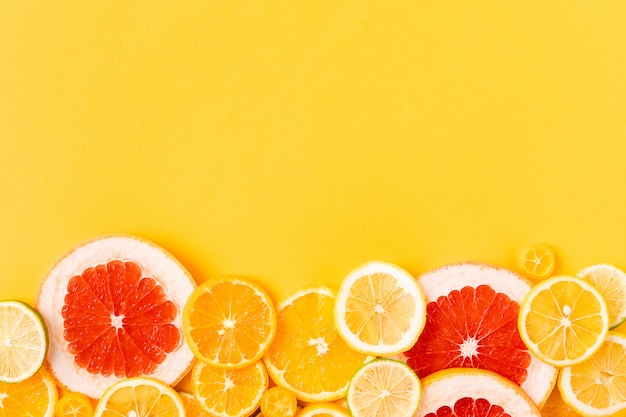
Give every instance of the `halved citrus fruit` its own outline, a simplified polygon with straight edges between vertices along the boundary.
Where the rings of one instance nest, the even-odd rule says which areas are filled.
[[[0,302],[0,382],[22,382],[34,375],[43,365],[48,348],[48,340],[46,326],[40,314],[28,304],[20,301],[8,300]]]
[[[55,408],[56,412],[56,417],[92,417],[94,413],[94,409],[91,400],[83,394],[75,392],[68,392],[61,397],[57,403]]]
[[[297,291],[278,305],[277,312],[278,321],[276,337],[263,359],[270,375],[277,385],[282,386],[295,392],[298,400],[312,402],[332,401],[345,396],[348,384],[354,372],[370,359],[370,356],[353,350],[338,334],[334,322],[334,313],[335,293],[326,286],[314,286]]]
[[[423,391],[418,410],[414,417],[500,417],[541,417],[540,411],[532,400],[518,385],[496,373],[482,369],[460,368],[451,368],[435,372],[422,380]]]
[[[194,358],[182,335],[182,310],[185,302],[196,286],[194,280],[177,260],[161,248],[147,241],[129,236],[106,236],[85,243],[75,248],[59,260],[47,275],[41,286],[36,305],[48,327],[50,343],[48,358],[50,369],[61,385],[70,391],[79,392],[93,398],[99,398],[107,387],[124,378],[148,375],[173,385],[180,381],[193,364]]]
[[[196,399],[194,395],[188,392],[183,391],[179,391],[178,393],[184,405],[186,412],[186,417],[209,417],[210,415],[205,411],[200,402]]]
[[[136,417],[185,417],[185,411],[183,403],[179,395],[168,385],[156,379],[149,377],[133,377],[118,381],[108,388],[98,402],[93,417],[117,417],[121,416]]]
[[[531,287],[530,283],[519,275],[505,268],[475,263],[462,263],[445,266],[422,274],[418,280],[428,301],[426,325],[416,344],[402,355],[421,379],[441,369],[457,367],[486,369],[496,372],[521,386],[537,404],[543,405],[556,382],[557,368],[543,362],[531,354],[520,338],[517,326],[519,306]]]
[[[533,287],[520,306],[518,328],[523,341],[534,354],[545,362],[560,367],[573,365],[585,361],[600,348],[608,332],[608,312],[605,301],[597,290],[590,284],[577,277],[563,275],[548,278]]]
[[[244,417],[252,415],[259,407],[263,396],[269,385],[269,378],[265,367],[262,361],[258,361],[244,368],[231,369],[214,367],[198,360],[192,371],[192,383],[194,396],[200,403],[207,414],[214,417]]]
[[[609,316],[609,325],[610,329],[615,328],[626,320],[626,274],[622,269],[610,264],[597,264],[584,268],[575,275],[592,284],[603,297],[607,305]]]
[[[297,415],[297,417],[352,417],[352,414],[346,408],[334,403],[314,403],[308,405],[301,410]]]
[[[382,356],[396,354],[407,350],[415,343],[424,326],[426,318],[426,302],[422,291],[414,277],[402,268],[386,262],[374,261],[366,264],[352,271],[344,278],[338,291],[335,306],[335,322],[340,336],[354,349],[367,354]]]
[[[183,328],[186,339],[197,358],[213,366],[231,368],[239,368],[247,366],[259,360],[267,350],[276,333],[276,314],[273,302],[265,290],[255,283],[247,279],[235,277],[226,277],[207,281],[195,289],[186,303],[183,313]]]
[[[53,379],[49,373],[42,368],[42,369],[29,378],[20,382],[12,383],[0,382],[0,415],[5,416],[53,417],[55,410],[55,406],[58,396],[57,388]]]
[[[377,359],[363,365],[353,376],[349,385],[346,398],[349,410],[354,417],[396,417],[411,416],[417,409],[421,394],[421,387],[420,380],[412,369],[401,361],[390,359]]]
[[[527,277],[535,279],[543,279],[549,277],[554,271],[556,260],[553,250],[548,246],[544,244],[533,244],[523,249],[521,256],[521,267]]]
[[[268,389],[263,395],[261,400],[260,409],[265,417],[293,417],[297,411],[297,399],[294,393],[283,387],[275,386]]]
[[[552,392],[547,401],[541,409],[542,417],[581,417],[581,415],[579,414],[566,403],[563,400],[559,389],[555,387]]]
[[[600,349],[587,360],[579,364],[563,368],[559,377],[558,386],[564,401],[571,407],[579,413],[586,416],[609,416],[626,409],[626,335],[610,331]]]

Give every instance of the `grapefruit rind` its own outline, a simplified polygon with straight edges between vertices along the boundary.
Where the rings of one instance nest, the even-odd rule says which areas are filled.
[[[164,360],[150,376],[172,386],[178,383],[192,367],[195,360],[193,353],[182,337],[182,312],[185,302],[196,286],[195,281],[180,262],[162,248],[151,242],[134,236],[124,235],[107,235],[82,243],[71,250],[57,261],[47,274],[41,285],[37,298],[36,306],[42,315],[48,329],[49,347],[46,365],[59,385],[68,390],[82,393],[92,398],[100,398],[106,389],[123,378],[93,374],[75,363],[73,354],[69,353],[68,348],[69,343],[63,338],[64,326],[62,314],[68,282],[73,277],[81,274],[87,268],[117,260],[134,262],[141,267],[144,275],[152,278],[162,286],[167,298],[175,303],[178,310],[173,324],[181,331],[181,342],[178,348],[167,356]]]
[[[505,413],[513,417],[541,417],[540,412],[533,400],[516,384],[494,372],[473,368],[449,368],[434,373],[422,379],[422,396],[415,417],[423,417],[431,413],[436,413],[439,408],[446,406],[453,408],[456,401],[462,398],[485,399],[492,405],[497,405],[503,408]]]

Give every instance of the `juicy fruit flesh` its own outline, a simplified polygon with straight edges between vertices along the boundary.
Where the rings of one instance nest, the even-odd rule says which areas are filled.
[[[459,291],[455,290],[446,296],[442,296],[427,305],[427,315],[425,328],[413,348],[406,352],[407,364],[422,378],[438,370],[446,368],[476,368],[492,370],[520,385],[527,379],[527,369],[531,361],[531,356],[519,335],[517,324],[519,304],[504,294],[495,292],[491,287],[484,285],[476,287],[464,287]]]
[[[64,321],[64,337],[68,344],[68,351],[74,355],[75,363],[89,372],[106,376],[129,377],[151,374],[181,342],[181,333],[173,323],[178,311],[177,306],[167,298],[163,289],[152,277],[142,277],[142,270],[136,263],[116,260],[86,270],[71,279],[68,284],[62,314]]]
[[[456,401],[453,407],[447,406],[442,406],[434,413],[428,413],[423,417],[510,417],[500,405],[492,405],[488,400],[480,398],[476,399],[465,397]]]

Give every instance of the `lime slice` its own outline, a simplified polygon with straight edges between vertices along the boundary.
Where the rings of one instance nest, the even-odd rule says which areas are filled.
[[[21,382],[33,376],[42,366],[46,356],[48,345],[47,330],[43,319],[39,313],[29,305],[20,301],[7,300],[0,302],[0,381],[11,383]]]
[[[609,325],[610,329],[615,328],[626,320],[626,273],[621,269],[609,264],[597,264],[586,267],[575,275],[592,284],[604,298],[607,304],[609,315]]]

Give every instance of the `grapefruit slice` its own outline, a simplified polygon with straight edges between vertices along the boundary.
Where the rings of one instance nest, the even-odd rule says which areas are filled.
[[[542,417],[536,405],[528,395],[516,384],[494,372],[480,369],[456,368],[442,370],[431,374],[422,380],[423,388],[422,396],[415,417],[538,417]]]
[[[93,398],[100,398],[107,387],[122,379],[133,377],[150,376],[171,385],[177,384],[193,365],[194,355],[183,341],[182,324],[182,311],[185,302],[196,286],[191,276],[175,258],[153,243],[130,236],[105,236],[79,245],[59,260],[48,273],[41,286],[37,301],[37,307],[44,319],[48,328],[50,344],[47,363],[59,384],[68,390],[82,393]]]
[[[520,304],[531,287],[530,283],[519,275],[505,268],[476,263],[462,263],[449,265],[422,274],[418,280],[428,301],[426,324],[416,344],[404,354],[406,361],[421,379],[444,368],[478,368],[493,371],[516,383],[540,406],[544,404],[556,382],[557,368],[540,360],[529,351],[520,338],[517,323]]]

